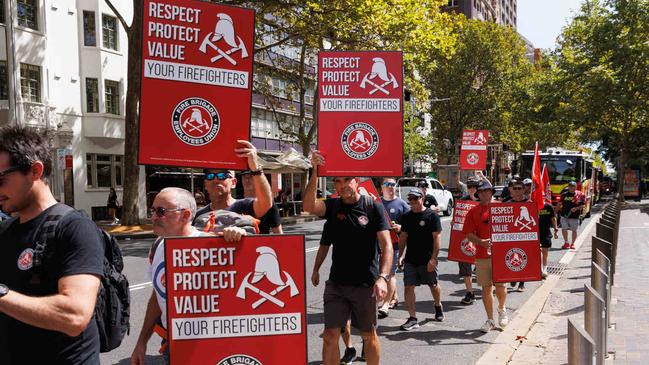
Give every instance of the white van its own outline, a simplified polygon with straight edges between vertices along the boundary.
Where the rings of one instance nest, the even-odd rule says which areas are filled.
[[[406,200],[408,192],[412,189],[417,187],[417,183],[421,181],[426,181],[429,186],[426,193],[434,196],[442,213],[447,216],[451,215],[454,204],[454,200],[451,192],[444,188],[442,184],[437,179],[431,178],[399,178],[396,185],[397,191],[397,195],[401,198]]]

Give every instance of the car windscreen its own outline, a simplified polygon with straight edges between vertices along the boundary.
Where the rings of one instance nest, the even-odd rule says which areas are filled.
[[[401,187],[416,187],[416,184],[421,181],[425,181],[421,179],[400,179],[398,182],[398,186]]]

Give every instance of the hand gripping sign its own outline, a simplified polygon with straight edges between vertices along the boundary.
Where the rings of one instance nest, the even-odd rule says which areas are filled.
[[[492,266],[494,282],[535,281],[541,280],[541,257],[539,240],[538,213],[535,202],[524,202],[522,203],[492,203],[490,207],[491,218]]]
[[[305,283],[304,237],[287,235],[275,236],[246,236],[238,243],[227,243],[219,237],[201,237],[167,238],[165,244],[168,328],[171,364],[214,365],[252,364],[259,365],[286,364],[301,364],[307,362],[306,345],[306,308]],[[278,352],[277,348],[291,350]]]
[[[250,111],[251,107],[254,27],[254,11],[246,9],[193,0],[144,0],[140,126],[139,163],[160,165],[236,169],[248,168],[245,159],[236,157],[234,149],[239,147],[236,140],[250,140]]]
[[[402,78],[402,52],[328,52],[319,53],[318,82],[319,93],[318,118],[318,147],[327,160],[325,166],[320,166],[318,172],[322,176],[402,176],[403,145]]]
[[[469,211],[475,206],[479,204],[479,202],[458,200],[455,204],[451,228],[449,248],[448,256],[448,260],[475,264],[476,246],[467,239],[462,231],[465,218]]]
[[[464,170],[484,170],[486,167],[487,154],[488,134],[488,130],[464,130],[463,135],[460,156],[460,168]]]

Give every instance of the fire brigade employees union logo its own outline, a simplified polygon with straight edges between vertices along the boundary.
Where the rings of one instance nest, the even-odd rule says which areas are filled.
[[[508,269],[512,271],[517,272],[522,271],[526,267],[528,260],[527,256],[524,250],[517,248],[511,248],[506,254],[505,259],[505,263]]]
[[[25,271],[30,269],[33,265],[33,261],[34,251],[30,248],[23,250],[19,257],[17,261],[17,265],[19,269]]]
[[[475,256],[476,252],[476,248],[474,244],[467,239],[466,238],[461,241],[460,246],[461,251],[464,255],[472,257]]]
[[[216,365],[264,365],[260,361],[253,357],[248,355],[240,354],[231,355],[219,361]]]
[[[196,97],[192,97],[184,100],[177,104],[173,112],[172,119],[172,128],[177,137],[184,143],[193,146],[202,146],[207,144],[214,140],[220,129],[220,118],[217,110],[211,103],[204,99]]]
[[[469,153],[467,156],[466,160],[468,164],[473,165],[477,164],[479,160],[479,158],[478,154],[474,153]]]
[[[379,139],[378,134],[372,126],[363,122],[356,122],[349,125],[343,132],[341,138],[341,145],[345,153],[350,157],[357,160],[363,160],[369,158],[377,151],[379,144]]]

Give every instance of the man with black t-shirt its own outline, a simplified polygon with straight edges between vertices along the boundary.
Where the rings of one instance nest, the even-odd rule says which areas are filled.
[[[444,318],[441,301],[441,288],[437,280],[438,256],[440,248],[441,234],[442,228],[438,215],[429,208],[423,206],[423,195],[419,189],[411,189],[407,197],[411,210],[405,213],[402,217],[401,235],[399,237],[399,263],[404,262],[404,294],[406,306],[409,313],[409,319],[401,326],[402,330],[411,330],[419,327],[416,315],[415,294],[415,287],[423,284],[429,286],[435,302],[435,319],[442,322]]]
[[[556,217],[553,206],[545,201],[543,209],[538,212],[539,216],[539,236],[542,254],[542,277],[545,278],[548,276],[547,270],[548,254],[549,248],[551,247],[553,235],[550,230],[551,226],[554,230],[554,239],[558,238],[558,230]]]
[[[103,241],[95,224],[88,218],[76,212],[65,214],[58,222],[54,237],[47,242],[48,253],[42,263],[42,267],[35,267],[34,260],[36,241],[42,238],[40,228],[50,212],[61,209],[50,191],[48,180],[52,171],[51,149],[48,136],[20,127],[9,127],[0,131],[0,209],[19,218],[4,222],[0,228],[0,321],[3,327],[0,332],[5,347],[0,349],[0,361],[3,365],[20,364],[99,364],[100,341],[96,321],[92,321],[103,268]]]
[[[564,241],[563,249],[575,249],[574,245],[577,237],[577,233],[579,225],[579,219],[584,203],[582,194],[576,190],[576,183],[572,180],[568,185],[568,190],[561,193],[559,207],[561,218],[561,228]],[[568,242],[568,231],[572,231],[571,238],[571,243]]]
[[[458,261],[459,275],[463,280],[466,290],[465,297],[461,300],[461,304],[470,305],[475,302],[475,296],[472,283],[472,264]],[[476,194],[477,192],[477,188],[480,184],[480,178],[477,176],[472,176],[467,179],[466,185],[468,194],[462,197],[460,200],[469,201],[478,201],[479,199]]]
[[[358,178],[344,177],[334,177],[334,185],[339,197],[323,201],[316,198],[317,166],[324,164],[324,158],[316,151],[312,151],[313,171],[304,195],[304,210],[327,219],[329,238],[324,244],[333,244],[332,262],[329,280],[325,283],[324,300],[324,329],[323,359],[325,365],[337,365],[341,362],[338,344],[341,329],[351,316],[352,325],[360,330],[365,346],[365,356],[368,364],[376,365],[380,364],[380,346],[376,332],[377,314],[377,301],[383,300],[387,293],[387,286],[392,258],[392,249],[389,234],[390,229],[383,206],[370,198],[361,196],[358,191]],[[316,257],[316,265],[326,257],[326,250],[321,244]],[[379,262],[379,246],[382,254]]]
[[[272,198],[270,186],[259,163],[257,152],[256,148],[249,141],[241,140],[237,140],[243,147],[234,150],[238,157],[247,158],[249,169],[249,173],[252,177],[254,189],[254,198],[235,199],[231,193],[237,182],[234,171],[230,170],[215,170],[209,169],[205,171],[204,185],[210,199],[210,203],[196,212],[195,218],[203,214],[211,211],[224,209],[235,213],[249,215],[259,219],[265,215],[272,205]]]
[[[283,233],[279,211],[276,205],[271,200],[271,208],[260,218],[259,229],[259,234],[268,234],[270,233],[279,234]],[[255,198],[254,181],[254,177],[251,171],[248,170],[241,173],[242,183],[245,198]]]
[[[424,199],[424,205],[426,208],[430,208],[433,212],[439,213],[440,210],[438,206],[438,203],[433,195],[427,194],[427,190],[429,186],[428,182],[424,180],[421,181],[417,183],[417,185],[421,190],[422,195],[423,193]]]
[[[529,201],[529,197],[526,194],[526,190],[524,182],[526,180],[522,180],[518,177],[511,179],[509,184],[510,196],[502,200],[504,202],[525,202]],[[525,288],[524,282],[518,282],[518,287],[516,290],[519,292],[524,292]],[[516,282],[511,282],[512,288],[516,286]]]

